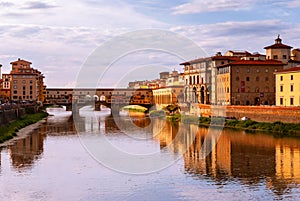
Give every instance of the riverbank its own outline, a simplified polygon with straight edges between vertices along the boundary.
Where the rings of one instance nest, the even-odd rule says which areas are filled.
[[[21,137],[25,134],[37,127],[36,123],[41,121],[43,119],[48,116],[48,113],[44,112],[37,112],[39,113],[25,115],[25,116],[18,119],[9,123],[5,126],[1,126],[0,129],[0,146],[4,146],[9,143],[9,140]]]
[[[235,120],[233,120],[229,119],[229,120],[222,118],[213,118],[199,117],[183,116],[183,122],[197,123],[199,126],[203,126],[207,127],[212,126],[221,126],[225,128],[236,129],[248,131],[261,131],[270,133],[274,133],[274,135],[283,136],[287,136],[300,137],[300,124],[289,123],[285,123],[278,121],[272,123],[266,122],[259,122],[251,120],[243,120],[245,121],[233,119]]]
[[[266,122],[259,122],[251,120],[245,120],[245,121],[233,119],[215,118],[199,117],[187,115],[181,115],[175,114],[177,115],[173,115],[165,116],[166,119],[173,122],[180,121],[184,123],[197,125],[200,127],[209,127],[211,126],[216,127],[220,127],[234,129],[249,131],[260,131],[265,132],[272,133],[277,136],[283,136],[281,137],[287,136],[300,137],[300,124],[290,123],[285,123],[278,121],[272,123]],[[155,114],[159,117],[158,113]],[[163,117],[163,115],[160,116]]]

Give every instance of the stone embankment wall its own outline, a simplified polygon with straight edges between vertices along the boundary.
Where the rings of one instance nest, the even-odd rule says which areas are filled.
[[[12,109],[6,110],[1,110],[0,113],[0,126],[3,126],[10,122],[15,120],[25,115],[26,115],[26,109],[24,108],[16,108]],[[34,111],[36,111],[35,107],[33,110]]]
[[[243,117],[247,117],[254,121],[263,122],[271,122],[280,121],[286,123],[300,123],[300,107],[286,107],[264,106],[218,106],[210,105],[196,104],[189,107],[191,108],[190,113],[194,115],[200,115],[206,117],[214,116],[233,117],[240,119]]]

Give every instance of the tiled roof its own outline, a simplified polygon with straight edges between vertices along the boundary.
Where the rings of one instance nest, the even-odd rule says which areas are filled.
[[[296,66],[298,67],[294,67],[282,70],[278,70],[277,73],[281,73],[296,72],[300,72],[300,66]]]
[[[266,49],[272,49],[270,48],[275,49],[281,49],[282,48],[286,49],[290,49],[293,47],[283,44],[279,43],[281,44],[274,44],[263,48]]]
[[[25,62],[31,64],[33,63],[30,62],[22,59],[18,59],[18,60],[10,63],[10,64],[14,64],[19,62],[22,61],[20,62]]]
[[[197,59],[184,62],[179,65],[188,65],[202,62],[207,60],[211,60],[212,57],[207,57],[205,58],[201,58]]]
[[[214,56],[213,55],[212,60],[228,60],[235,61],[240,60],[241,57],[233,56]]]
[[[284,64],[280,61],[274,60],[238,60],[240,61],[236,61],[220,66],[221,67],[225,66],[240,65],[282,65]]]

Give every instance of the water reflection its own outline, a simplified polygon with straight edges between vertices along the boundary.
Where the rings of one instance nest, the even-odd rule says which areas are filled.
[[[18,140],[14,145],[7,147],[4,151],[9,152],[10,162],[14,170],[21,172],[28,168],[33,168],[36,161],[42,159],[45,146],[45,142],[47,138],[55,138],[55,142],[62,138],[66,138],[76,136],[77,132],[76,127],[80,132],[91,131],[97,133],[102,133],[107,136],[111,136],[119,143],[125,141],[131,145],[135,145],[132,138],[125,138],[123,131],[125,127],[127,131],[134,132],[138,127],[148,134],[143,136],[147,138],[148,142],[150,137],[153,144],[145,144],[148,146],[152,145],[151,149],[159,149],[175,155],[182,154],[183,175],[181,175],[181,181],[189,184],[187,177],[193,180],[192,184],[196,185],[204,181],[206,182],[211,181],[219,186],[236,185],[242,186],[249,189],[257,188],[263,191],[269,190],[275,194],[277,199],[281,199],[281,196],[290,194],[295,197],[294,190],[300,187],[300,139],[294,138],[275,138],[270,135],[260,133],[254,134],[247,134],[241,131],[227,130],[222,130],[222,135],[218,135],[219,130],[213,129],[209,133],[207,128],[199,128],[194,125],[186,125],[179,123],[173,123],[158,119],[121,117],[119,118],[113,118],[108,113],[100,112],[95,116],[82,116],[79,120],[74,123],[70,113],[60,111],[55,109],[48,111],[55,116],[50,116],[46,122],[24,139]],[[2,166],[3,156],[3,152],[0,156],[0,167]],[[149,175],[149,177],[161,177],[160,173],[157,175]],[[241,188],[234,186],[232,190],[237,190]],[[129,120],[133,123],[133,127],[128,124]],[[95,171],[98,175],[102,172]],[[207,151],[213,148],[211,152]],[[1,172],[0,179],[3,173]]]
[[[12,160],[12,166],[17,169],[28,168],[29,168],[33,165],[34,161],[38,160],[43,152],[43,143],[45,136],[46,135],[42,135],[39,133],[43,132],[43,129],[37,129],[37,130],[31,133],[27,138],[19,140],[13,145],[9,147],[11,160]]]

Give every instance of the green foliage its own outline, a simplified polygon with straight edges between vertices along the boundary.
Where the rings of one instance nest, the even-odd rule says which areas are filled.
[[[249,131],[266,131],[272,133],[277,133],[277,135],[282,136],[300,136],[300,124],[294,124],[284,123],[279,121],[272,123],[262,122],[258,122],[250,120],[241,121],[237,120],[226,120],[225,123],[224,127],[231,128],[241,129]],[[198,118],[194,116],[182,116],[182,122],[185,123],[198,123],[199,126],[221,125],[223,125],[225,119],[221,118],[212,118],[202,117]]]
[[[3,142],[13,138],[15,136],[16,136],[18,131],[23,128],[31,124],[35,123],[48,116],[48,114],[44,112],[40,112],[42,113],[31,114],[12,122],[5,126],[1,127],[0,128],[0,143],[4,143]]]
[[[199,119],[197,119],[199,118],[195,116],[183,115],[181,116],[181,120],[183,123],[194,124],[198,124]]]
[[[166,118],[172,121],[172,122],[176,122],[181,120],[181,115],[179,114],[175,114],[170,116],[169,116]]]
[[[151,111],[150,111],[149,115],[152,117],[159,117],[166,116],[166,115],[165,111],[161,110],[153,110]]]
[[[179,112],[180,108],[178,104],[173,104],[169,105],[162,109],[169,112],[170,115],[171,113],[171,115],[177,112]]]

